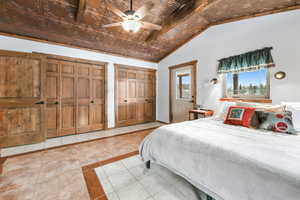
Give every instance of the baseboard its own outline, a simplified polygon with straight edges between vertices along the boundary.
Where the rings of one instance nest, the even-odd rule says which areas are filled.
[[[163,124],[171,124],[169,123],[158,120],[155,121]]]

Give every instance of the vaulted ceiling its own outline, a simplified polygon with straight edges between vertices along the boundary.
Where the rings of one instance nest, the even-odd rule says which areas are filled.
[[[229,22],[251,17],[275,13],[300,8],[300,0],[134,0],[133,5],[134,9],[141,7],[146,1],[151,1],[155,4],[147,16],[142,20],[162,25],[162,30],[158,31],[147,30],[143,29],[136,33],[129,33],[125,31],[120,27],[110,28],[102,28],[102,25],[120,21],[119,17],[107,9],[107,2],[113,5],[123,11],[128,10],[129,0],[22,0],[0,0],[0,32],[10,34],[48,41],[113,54],[137,58],[157,62],[172,52],[180,46],[212,25]]]

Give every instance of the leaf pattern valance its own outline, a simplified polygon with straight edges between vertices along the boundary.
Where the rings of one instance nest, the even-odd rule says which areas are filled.
[[[274,63],[271,53],[272,47],[268,47],[266,48],[265,48],[253,51],[239,55],[221,59],[219,62],[218,73],[224,73],[233,72],[238,73],[236,72],[251,71],[258,70],[258,69],[271,67],[275,66]]]

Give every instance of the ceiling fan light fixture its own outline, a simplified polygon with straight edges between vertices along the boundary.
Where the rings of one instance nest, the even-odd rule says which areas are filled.
[[[133,32],[135,33],[139,31],[141,27],[141,22],[133,20],[125,20],[127,21],[123,21],[122,24],[123,29],[129,32]]]

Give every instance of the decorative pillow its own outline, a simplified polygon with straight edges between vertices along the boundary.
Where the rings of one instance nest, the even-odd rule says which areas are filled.
[[[259,128],[261,129],[275,131],[273,132],[278,132],[290,134],[296,134],[296,131],[293,125],[292,118],[292,113],[288,111],[284,112],[270,112],[260,111],[256,111],[258,118],[260,122]]]
[[[226,119],[224,123],[226,124],[237,125],[245,126],[246,127],[251,128],[253,127],[251,123],[252,123],[253,114],[255,113],[255,108],[244,107],[238,106],[231,106],[228,111]]]
[[[281,104],[284,106],[287,111],[291,111],[292,113],[292,119],[294,127],[296,130],[296,131],[300,132],[300,102],[282,102]]]

